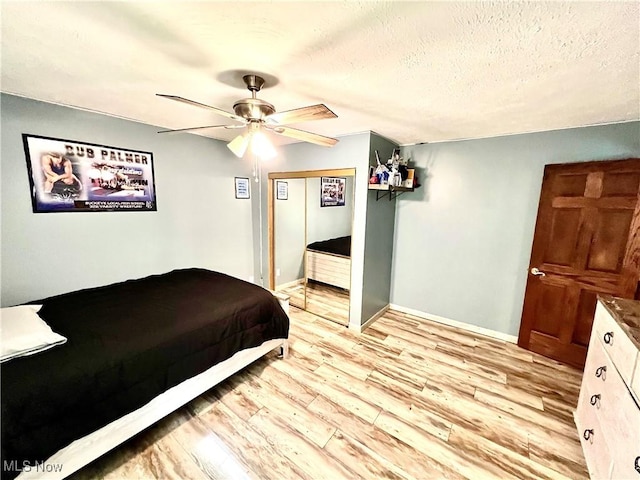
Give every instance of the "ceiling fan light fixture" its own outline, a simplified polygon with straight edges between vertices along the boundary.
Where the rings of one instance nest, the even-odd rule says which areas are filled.
[[[258,131],[253,134],[251,140],[251,150],[254,155],[263,160],[270,160],[276,157],[276,151],[264,132]]]
[[[237,136],[232,141],[227,144],[227,147],[239,158],[243,157],[249,145],[251,137],[247,132],[246,134],[242,134]]]

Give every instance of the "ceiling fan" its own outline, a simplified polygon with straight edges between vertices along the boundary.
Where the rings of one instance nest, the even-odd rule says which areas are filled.
[[[223,125],[214,125],[166,130],[159,131],[158,133],[183,132],[211,128],[224,128],[229,129],[246,128],[246,132],[234,138],[227,146],[237,157],[243,157],[246,151],[251,147],[251,151],[257,156],[267,158],[275,156],[275,150],[265,135],[264,131],[273,133],[323,146],[332,146],[338,143],[337,139],[285,126],[287,124],[331,118],[337,118],[336,114],[323,104],[314,105],[276,113],[275,107],[269,103],[256,97],[256,93],[264,86],[264,79],[256,74],[243,75],[243,79],[252,97],[239,100],[233,106],[234,113],[174,95],[156,94],[158,96],[207,109],[240,123],[239,124]]]

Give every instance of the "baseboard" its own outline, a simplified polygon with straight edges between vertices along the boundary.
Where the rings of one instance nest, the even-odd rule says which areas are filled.
[[[299,284],[304,284],[304,278],[301,278],[296,280],[282,284],[276,286],[275,290],[279,291],[288,288],[295,286]]]
[[[512,343],[517,344],[518,337],[493,330],[462,322],[431,314],[394,304],[390,304],[389,309],[405,313],[439,323],[475,333]]]
[[[376,313],[371,317],[363,324],[360,327],[360,332],[362,332],[372,324],[379,318],[385,314],[388,309],[389,311],[390,305],[388,304],[385,306]]]

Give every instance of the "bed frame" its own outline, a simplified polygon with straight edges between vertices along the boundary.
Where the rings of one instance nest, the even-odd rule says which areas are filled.
[[[100,429],[82,438],[75,441],[52,456],[37,468],[34,464],[29,472],[24,471],[16,478],[21,480],[32,479],[58,480],[67,477],[158,421],[271,351],[278,348],[283,358],[288,356],[288,340],[283,338],[266,341],[259,346],[238,352],[230,358],[187,380],[166,391],[142,407],[120,418]],[[289,315],[289,297],[281,293],[271,292],[277,298],[285,313]],[[52,471],[59,465],[63,466],[59,472]]]
[[[323,252],[307,248],[305,257],[306,261],[305,272],[306,280],[313,280],[348,290],[350,289],[351,264],[351,257],[331,253]]]

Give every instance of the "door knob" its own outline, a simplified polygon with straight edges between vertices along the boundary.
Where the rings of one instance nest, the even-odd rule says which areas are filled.
[[[546,274],[535,267],[532,267],[530,271],[532,275],[544,277]]]

